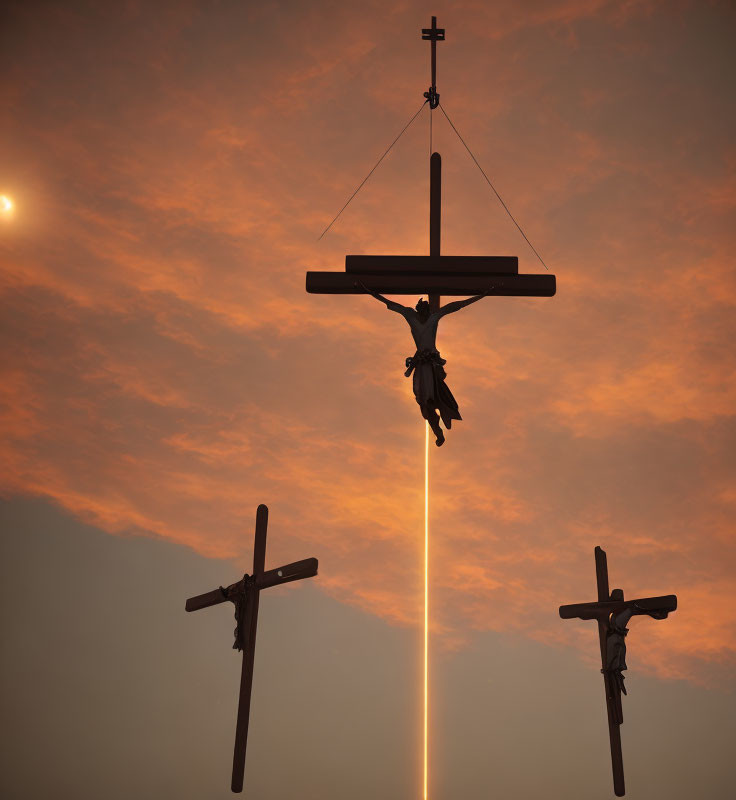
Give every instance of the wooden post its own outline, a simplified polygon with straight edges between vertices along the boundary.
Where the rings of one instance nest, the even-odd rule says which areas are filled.
[[[431,40],[431,87],[436,90],[436,53],[437,31],[436,17],[432,15],[432,25],[431,29],[433,34]]]
[[[244,628],[245,636],[243,644],[243,653],[233,761],[231,788],[233,792],[240,793],[243,788],[253,678],[255,649],[260,592],[257,586],[257,581],[264,574],[268,515],[268,507],[261,503],[257,509],[254,549],[252,581],[246,590],[249,594]]]
[[[616,693],[611,685],[610,677],[605,670],[606,664],[606,645],[607,623],[599,617],[598,624],[602,670],[606,700],[614,789],[615,794],[619,797],[624,796],[625,790],[620,724],[616,717]],[[597,586],[598,602],[602,603],[610,601],[610,595],[606,553],[597,545],[595,551],[595,562]]]
[[[439,153],[433,152],[430,159],[430,257],[439,259],[441,247],[441,157]],[[430,312],[434,313],[440,310],[440,294],[429,294]],[[432,40],[433,52],[435,44]]]

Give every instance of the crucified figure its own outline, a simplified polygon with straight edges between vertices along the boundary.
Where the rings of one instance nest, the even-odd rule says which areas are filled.
[[[608,673],[615,689],[626,695],[623,672],[627,669],[626,660],[626,638],[628,631],[627,624],[634,615],[648,615],[655,619],[665,619],[668,615],[668,610],[657,608],[653,609],[643,608],[635,602],[619,611],[611,612],[608,619],[608,629],[606,635],[606,661],[604,671]],[[611,596],[613,600],[619,599],[620,590],[613,590]]]
[[[415,355],[406,359],[406,377],[413,375],[413,390],[423,418],[428,422],[436,438],[436,445],[441,446],[446,439],[440,424],[440,418],[449,431],[453,419],[461,420],[457,402],[445,382],[446,374],[444,367],[446,360],[442,359],[436,347],[436,339],[439,320],[444,316],[457,311],[485,297],[494,289],[493,285],[484,293],[464,300],[448,303],[432,314],[428,300],[420,299],[414,309],[389,300],[361,283],[356,283],[365,291],[386,305],[388,309],[402,315],[410,327],[416,348]]]

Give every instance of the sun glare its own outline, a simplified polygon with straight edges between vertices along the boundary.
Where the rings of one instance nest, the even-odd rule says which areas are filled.
[[[14,204],[11,198],[6,195],[0,195],[0,212],[4,216],[9,216],[12,212],[14,208]]]

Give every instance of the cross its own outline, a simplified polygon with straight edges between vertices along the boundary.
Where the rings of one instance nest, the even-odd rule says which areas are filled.
[[[431,85],[429,90],[423,94],[428,100],[430,105],[430,109],[435,109],[439,104],[439,95],[436,91],[436,41],[445,41],[445,30],[437,28],[436,21],[436,17],[432,15],[432,27],[428,29],[422,29],[422,39],[431,41]]]
[[[622,670],[626,669],[625,656],[625,637],[628,631],[626,624],[633,615],[646,615],[658,619],[664,619],[677,608],[677,597],[672,595],[624,601],[623,589],[615,589],[609,593],[609,585],[606,553],[599,547],[595,547],[595,561],[598,602],[564,605],[559,608],[560,617],[564,619],[576,618],[597,621],[607,709],[614,788],[616,796],[624,796],[625,790],[620,730],[623,719],[621,694],[626,692],[623,682]]]
[[[231,790],[240,793],[243,787],[253,673],[259,598],[260,591],[273,586],[315,576],[318,568],[317,558],[310,558],[265,571],[265,560],[268,517],[268,507],[262,504],[257,507],[252,575],[245,574],[241,580],[225,588],[220,587],[209,592],[187,599],[185,608],[187,612],[195,611],[228,601],[234,602],[236,623],[234,648],[243,653],[234,752]]]
[[[366,288],[378,293],[399,295],[428,294],[431,312],[439,311],[441,295],[463,296],[484,294],[492,284],[494,295],[517,296],[554,296],[556,289],[555,275],[519,274],[517,256],[442,256],[440,252],[441,230],[441,155],[434,151],[430,158],[430,256],[347,255],[345,259],[345,273],[308,271],[306,275],[306,289],[308,293],[329,294],[362,294]],[[431,28],[422,29],[422,39],[431,41],[431,88],[424,94],[433,110],[439,103],[439,96],[436,91],[436,42],[445,40],[445,30],[437,27],[436,16],[432,16]]]
[[[360,284],[378,293],[399,295],[428,294],[433,311],[439,310],[440,295],[463,296],[482,294],[493,284],[493,295],[550,297],[556,293],[556,280],[553,274],[519,274],[517,256],[440,256],[441,224],[441,156],[435,152],[430,157],[430,256],[362,255],[347,255],[345,259],[345,272],[323,271],[307,271],[306,276],[306,292],[322,294],[364,294]]]

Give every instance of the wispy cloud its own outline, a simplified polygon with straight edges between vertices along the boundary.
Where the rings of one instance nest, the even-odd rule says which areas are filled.
[[[368,298],[306,296],[305,268],[341,268],[345,252],[423,252],[426,248],[426,119],[419,119],[329,238],[315,238],[421,98],[426,54],[416,32],[419,5],[375,3],[371,13],[394,20],[387,32],[365,31],[365,9],[304,7],[287,24],[276,7],[233,6],[214,16],[195,3],[103,9],[92,4],[68,4],[36,14],[16,7],[2,148],[11,160],[6,179],[20,200],[13,226],[3,226],[1,297],[3,379],[0,396],[5,491],[47,496],[108,531],[159,536],[247,564],[254,510],[259,501],[272,506],[273,560],[319,555],[324,590],[401,625],[419,623],[424,430],[401,365],[411,346],[405,323]],[[556,605],[593,597],[592,546],[608,549],[613,581],[629,594],[678,592],[679,612],[635,636],[641,661],[661,675],[705,681],[735,663],[736,639],[723,597],[733,592],[734,426],[734,158],[719,73],[718,7],[572,2],[449,6],[441,88],[460,127],[559,278],[555,300],[489,299],[442,323],[440,344],[464,418],[432,458],[433,620],[446,646],[460,646],[479,630],[511,631],[588,651],[590,630],[556,620]],[[542,271],[496,206],[463,150],[435,117],[435,144],[445,156],[445,252],[520,252],[525,271]],[[713,31],[713,59],[682,63],[682,53],[701,50],[703,30]],[[695,14],[702,27],[682,25]]]

